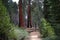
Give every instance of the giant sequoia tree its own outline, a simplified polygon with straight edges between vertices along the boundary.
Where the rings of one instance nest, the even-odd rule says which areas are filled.
[[[22,0],[19,0],[19,26],[24,27],[24,23],[23,14],[22,7],[23,9],[22,4]]]

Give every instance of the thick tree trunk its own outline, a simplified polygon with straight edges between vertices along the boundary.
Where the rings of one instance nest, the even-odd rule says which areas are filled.
[[[29,0],[28,9],[28,20],[27,27],[32,27],[31,20],[31,5],[30,4],[31,0]]]
[[[24,21],[23,17],[22,6],[22,0],[19,0],[19,25],[20,27],[24,27]]]

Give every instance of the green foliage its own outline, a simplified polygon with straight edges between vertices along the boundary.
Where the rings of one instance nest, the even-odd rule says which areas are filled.
[[[40,27],[41,31],[41,33],[43,36],[43,38],[47,38],[47,36],[49,40],[49,38],[54,39],[56,37],[55,34],[54,30],[49,22],[46,21],[46,19],[42,18],[41,21],[42,19],[41,23],[42,27]]]
[[[59,19],[60,15],[60,0],[45,0],[44,3],[44,11],[45,17],[48,22],[50,22],[51,26],[54,28],[54,31],[57,37],[56,36],[56,40],[59,40],[60,38],[59,39],[60,35],[60,17]]]
[[[2,2],[2,0],[0,0],[0,35],[3,34],[7,35],[4,37],[8,37],[8,40],[12,40],[17,39],[15,40],[20,40],[28,35],[28,33],[23,29],[19,28],[13,24],[10,23],[10,19],[6,8],[5,7]],[[4,38],[3,37],[3,39],[4,39]]]

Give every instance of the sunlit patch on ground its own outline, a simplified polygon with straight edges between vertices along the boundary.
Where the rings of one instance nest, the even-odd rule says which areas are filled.
[[[31,32],[28,37],[29,38],[25,40],[41,40],[40,35],[41,34],[37,31],[33,31],[35,32]]]

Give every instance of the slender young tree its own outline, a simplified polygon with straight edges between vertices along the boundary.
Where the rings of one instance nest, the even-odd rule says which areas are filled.
[[[28,7],[28,22],[27,27],[30,27],[28,26],[32,27],[31,20],[31,3],[30,5],[31,0],[27,1],[29,2]]]
[[[24,27],[24,22],[23,17],[22,6],[22,0],[19,0],[19,26]]]

